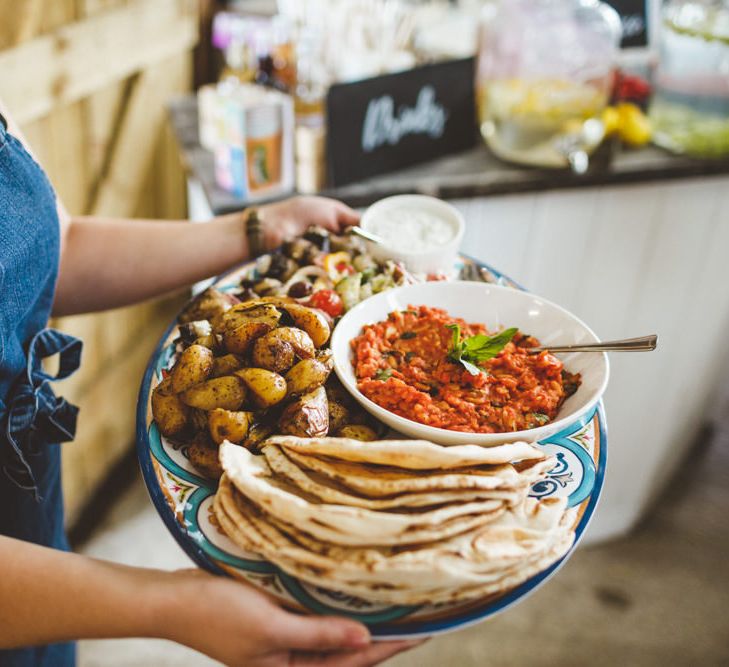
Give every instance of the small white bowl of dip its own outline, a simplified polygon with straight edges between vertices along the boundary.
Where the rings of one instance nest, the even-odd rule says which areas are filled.
[[[360,224],[364,230],[380,237],[384,241],[378,244],[368,243],[370,253],[378,260],[392,259],[403,262],[409,271],[422,274],[448,273],[452,271],[465,230],[465,222],[462,215],[454,206],[440,199],[423,195],[399,195],[383,199],[370,206],[363,215]]]

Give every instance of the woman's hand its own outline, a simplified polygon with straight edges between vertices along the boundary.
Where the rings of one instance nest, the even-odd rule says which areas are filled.
[[[283,241],[301,235],[310,225],[318,225],[335,232],[341,232],[348,226],[357,224],[359,220],[359,214],[341,202],[330,198],[315,196],[298,196],[283,201],[259,207],[259,215],[262,223],[266,246],[270,248],[278,247]]]
[[[301,616],[285,611],[268,597],[247,585],[195,570],[170,573],[171,585],[168,590],[166,613],[169,623],[168,638],[202,652],[232,667],[290,667],[294,666],[343,667],[369,667],[421,642],[395,642],[371,643],[366,627],[353,621],[337,617]]]

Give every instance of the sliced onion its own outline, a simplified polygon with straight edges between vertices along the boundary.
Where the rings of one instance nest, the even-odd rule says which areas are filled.
[[[281,288],[281,294],[287,294],[290,286],[297,282],[310,278],[314,278],[318,281],[322,280],[326,282],[326,289],[332,289],[334,285],[326,272],[323,268],[316,266],[311,265],[302,267],[295,272]]]

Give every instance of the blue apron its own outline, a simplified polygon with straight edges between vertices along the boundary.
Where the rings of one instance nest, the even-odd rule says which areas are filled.
[[[63,522],[63,502],[60,478],[60,453],[58,443],[72,439],[75,431],[77,408],[56,397],[50,387],[50,382],[66,377],[76,370],[80,361],[81,341],[45,327],[51,311],[59,260],[59,226],[54,192],[44,173],[18,141],[8,133],[4,119],[0,115],[0,534],[60,549],[68,549]],[[75,645],[67,643],[0,652],[0,667],[72,667],[75,663]],[[42,359],[59,355],[59,370],[54,377],[42,369]]]

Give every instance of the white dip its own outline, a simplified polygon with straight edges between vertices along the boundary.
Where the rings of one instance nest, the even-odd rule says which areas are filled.
[[[452,240],[456,233],[455,225],[436,213],[426,210],[404,206],[390,208],[379,212],[375,218],[371,220],[367,226],[368,230],[384,239],[388,247],[401,252],[410,253],[423,252],[434,249],[447,243]]]

